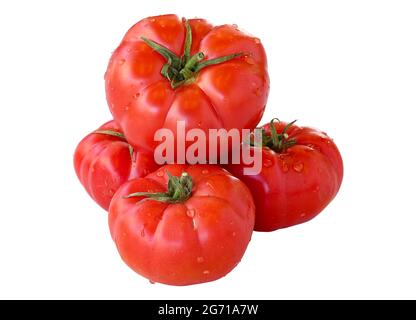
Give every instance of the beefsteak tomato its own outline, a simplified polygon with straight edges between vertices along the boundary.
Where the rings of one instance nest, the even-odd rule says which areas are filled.
[[[263,128],[262,168],[260,173],[255,175],[244,175],[243,171],[246,166],[242,164],[228,165],[227,169],[246,184],[252,192],[256,207],[256,214],[255,231],[271,231],[305,222],[313,218],[325,208],[336,195],[340,188],[343,177],[343,162],[337,147],[331,138],[325,133],[314,128],[296,126],[293,122],[288,124],[283,122],[273,120]]]
[[[226,275],[240,262],[253,233],[255,209],[252,197],[246,186],[239,180],[220,167],[207,165],[167,165],[143,178],[131,180],[121,186],[111,202],[109,213],[109,225],[111,234],[122,258],[133,270],[152,281],[173,285],[187,285],[211,281]]]
[[[190,129],[197,128],[203,130],[208,135],[208,129],[253,129],[261,119],[267,100],[269,89],[266,54],[259,39],[243,33],[234,25],[225,25],[214,27],[203,19],[180,20],[176,15],[163,15],[144,19],[137,23],[127,32],[119,46],[112,55],[105,76],[107,100],[112,114],[132,146],[153,151],[160,142],[154,140],[155,132],[161,128],[171,129],[176,140],[178,120],[184,121],[186,134]]]
[[[123,183],[130,179],[144,176],[158,168],[151,153],[133,150],[126,141],[118,126],[113,120],[105,124],[95,131],[85,137],[77,146],[74,156],[74,166],[78,177],[88,193],[101,207],[107,210],[114,194]]]

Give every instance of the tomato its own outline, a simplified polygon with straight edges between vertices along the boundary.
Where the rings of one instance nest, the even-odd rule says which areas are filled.
[[[269,89],[266,54],[260,40],[242,32],[234,25],[225,25],[214,27],[203,19],[180,20],[176,15],[164,15],[144,19],[137,23],[127,32],[122,41],[111,57],[105,77],[107,100],[114,118],[120,125],[127,139],[133,146],[153,151],[160,142],[154,141],[154,133],[161,128],[171,129],[176,136],[177,120],[184,120],[186,132],[196,127],[207,133],[209,129],[240,129],[244,128],[253,129],[261,119],[267,100]]]
[[[343,177],[343,164],[341,156],[333,140],[329,138],[327,134],[321,131],[307,127],[299,127],[292,123],[276,122],[272,120],[270,124],[264,125],[263,130],[262,168],[260,173],[255,175],[244,175],[245,164],[234,164],[226,167],[229,171],[246,183],[253,195],[256,207],[256,214],[255,231],[270,231],[291,226],[305,222],[313,218],[325,208],[336,195],[340,188]]]
[[[101,207],[107,210],[114,194],[123,183],[130,179],[143,176],[159,168],[154,162],[152,153],[134,151],[126,141],[118,126],[113,120],[103,125],[98,130],[86,136],[79,144],[76,149],[74,156],[74,166],[78,177],[88,193]]]
[[[152,281],[173,285],[187,285],[212,281],[225,275],[233,269],[240,261],[250,240],[253,230],[255,209],[252,197],[246,186],[239,180],[220,167],[212,165],[167,165],[144,177],[129,181],[121,186],[111,202],[109,213],[109,225],[111,234],[122,258],[133,270]]]

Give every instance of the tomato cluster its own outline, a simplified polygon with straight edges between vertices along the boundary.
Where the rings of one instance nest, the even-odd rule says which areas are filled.
[[[261,155],[261,170],[253,175],[245,175],[247,164],[181,164],[177,162],[158,164],[155,160],[155,150],[161,142],[154,138],[159,129],[170,129],[175,140],[182,139],[176,131],[178,121],[185,122],[185,133],[197,128],[208,135],[210,129],[237,129],[241,137],[244,129],[253,130],[261,120],[267,100],[269,89],[266,54],[260,40],[242,32],[234,25],[213,26],[203,19],[180,20],[175,14],[145,18],[136,24],[127,32],[118,48],[112,54],[105,77],[107,101],[114,119],[91,133],[78,144],[74,157],[74,166],[79,179],[90,196],[103,208],[109,212],[109,226],[112,237],[122,258],[128,266],[151,281],[174,285],[188,285],[216,280],[231,271],[241,260],[254,231],[271,231],[292,226],[310,220],[323,210],[337,194],[343,178],[343,163],[337,147],[327,134],[318,130],[274,119],[261,128],[261,146],[249,139],[232,151],[242,152],[244,147]],[[207,148],[207,158],[212,159],[211,150]],[[215,150],[214,157],[222,158]]]

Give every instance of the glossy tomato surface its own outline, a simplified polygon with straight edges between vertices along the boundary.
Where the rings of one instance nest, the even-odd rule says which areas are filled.
[[[229,171],[244,182],[250,189],[254,198],[256,207],[256,214],[255,231],[270,231],[291,226],[305,222],[313,218],[325,208],[336,195],[340,188],[343,177],[343,162],[337,147],[331,138],[325,133],[316,129],[291,125],[287,130],[286,141],[294,141],[294,144],[279,153],[268,147],[262,147],[262,168],[260,173],[256,175],[244,175],[243,171],[246,166],[242,164],[226,166]],[[282,134],[288,123],[273,123],[278,134]],[[269,123],[263,127],[267,136],[271,135]]]
[[[144,176],[158,168],[153,159],[153,154],[146,152],[131,151],[129,145],[123,137],[119,137],[107,134],[93,132],[86,136],[77,146],[74,156],[74,164],[75,170],[80,181],[90,196],[103,208],[107,210],[114,194],[123,183],[130,179]],[[109,131],[122,134],[119,127],[114,121],[109,121],[98,129],[100,131]]]
[[[150,174],[145,177],[129,181],[122,186],[112,200],[109,213],[109,227],[122,259],[135,271],[151,281],[174,285],[187,285],[211,281],[222,277],[232,270],[240,261],[251,238],[254,224],[254,204],[250,192],[242,182],[218,166],[200,165],[167,165]],[[142,197],[125,198],[130,194],[138,192],[166,192],[168,188],[168,174],[178,177],[185,172],[192,178],[193,184],[192,191],[185,201],[177,203],[168,203]]]
[[[198,128],[206,132],[210,129],[240,129],[244,128],[253,129],[261,119],[266,104],[269,88],[266,55],[260,40],[242,32],[234,25],[225,25],[214,27],[204,19],[194,19],[188,20],[192,33],[191,56],[201,51],[204,55],[204,61],[237,53],[242,55],[223,63],[209,66],[194,74],[187,83],[174,89],[168,79],[160,73],[166,62],[165,58],[142,40],[145,37],[167,48],[178,57],[182,56],[186,34],[185,22],[174,15],[164,15],[144,19],[137,23],[127,32],[119,46],[112,55],[105,77],[107,100],[115,120],[119,123],[129,142],[135,147],[154,150],[158,143],[154,141],[154,134],[160,127],[172,130],[176,139],[178,119],[184,121],[186,133],[193,128]]]

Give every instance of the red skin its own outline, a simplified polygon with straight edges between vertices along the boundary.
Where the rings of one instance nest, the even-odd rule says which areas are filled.
[[[158,168],[153,159],[153,154],[146,152],[134,152],[135,161],[133,163],[129,150],[129,146],[127,142],[121,138],[97,133],[91,133],[84,138],[77,146],[74,156],[74,166],[78,177],[88,193],[103,209],[108,210],[112,197],[121,185],[130,179],[144,176]],[[103,125],[97,130],[111,130],[120,132],[120,128],[113,120]]]
[[[216,280],[231,271],[240,261],[251,238],[254,224],[255,209],[251,194],[243,183],[218,166],[208,165],[167,165],[145,177],[129,181],[121,187],[112,200],[109,212],[109,225],[111,234],[122,258],[133,270],[152,281],[172,285],[188,285]],[[192,195],[183,203],[171,204],[148,199],[140,202],[144,197],[124,198],[130,194],[136,192],[166,192],[168,178],[166,171],[177,177],[186,171],[194,181]]]
[[[262,148],[262,169],[259,174],[250,176],[243,174],[244,164],[230,165],[226,168],[234,175],[246,183],[253,195],[256,206],[256,214],[255,231],[270,231],[291,226],[305,222],[313,218],[323,210],[334,198],[340,188],[343,177],[343,164],[341,156],[333,140],[325,133],[315,129],[293,125],[288,130],[289,139],[296,139],[296,145],[289,148],[284,153],[280,154],[266,147]],[[287,123],[274,123],[278,134],[282,132]],[[268,134],[270,133],[270,124],[263,126]]]
[[[201,70],[195,81],[191,84],[172,89],[169,82],[160,72],[166,60],[139,38],[144,36],[168,48],[179,56],[183,50],[185,32],[184,23],[175,14],[145,18],[133,26],[126,34],[121,43],[111,57],[105,77],[107,100],[114,118],[120,125],[128,140],[133,146],[153,151],[159,142],[154,142],[154,132],[160,128],[169,128],[175,133],[178,120],[184,120],[186,124],[186,131],[193,128],[200,128],[206,132],[210,129],[255,128],[262,116],[266,103],[269,90],[269,83],[266,54],[259,40],[240,31],[234,26],[228,25],[214,27],[203,19],[193,19],[189,20],[193,33],[192,54],[203,51],[207,59],[243,52],[252,54],[228,61],[219,65],[211,66]]]

